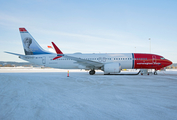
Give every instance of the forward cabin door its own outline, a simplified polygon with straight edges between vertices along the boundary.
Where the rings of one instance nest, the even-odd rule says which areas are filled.
[[[152,56],[152,62],[155,63],[156,63],[156,56]]]

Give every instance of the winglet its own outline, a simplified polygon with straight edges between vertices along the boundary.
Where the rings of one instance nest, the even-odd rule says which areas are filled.
[[[63,54],[61,50],[52,42],[52,44],[54,47],[57,54]]]
[[[52,46],[47,46],[48,48],[52,48]]]
[[[61,50],[52,42],[53,47],[54,47],[57,54],[63,54]],[[62,57],[63,56],[60,56],[56,55],[58,56],[52,59],[55,60]]]

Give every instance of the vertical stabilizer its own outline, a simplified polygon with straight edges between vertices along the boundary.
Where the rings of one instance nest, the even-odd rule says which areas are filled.
[[[25,55],[31,55],[46,54],[52,54],[49,52],[44,50],[37,42],[30,34],[31,33],[27,33],[29,32],[24,28],[19,28],[19,29],[21,36],[22,41],[24,49]]]

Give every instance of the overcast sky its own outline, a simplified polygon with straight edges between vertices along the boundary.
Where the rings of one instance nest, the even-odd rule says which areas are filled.
[[[177,1],[175,0],[134,0],[49,0],[4,0],[0,2],[0,61],[22,61],[16,56],[4,53],[3,51],[7,51],[17,53],[24,54],[21,38],[19,32],[19,27],[25,27],[28,31],[38,42],[43,48],[47,50],[47,45],[51,45],[52,40],[61,49],[63,53],[73,53],[77,52],[88,53],[135,53],[133,52],[142,53],[150,53],[150,43],[149,38],[151,38],[151,53],[161,55],[173,62],[177,63]]]

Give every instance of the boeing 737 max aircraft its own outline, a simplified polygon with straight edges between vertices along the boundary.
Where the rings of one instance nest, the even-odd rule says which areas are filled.
[[[5,52],[10,54],[17,55],[22,59],[38,65],[40,65],[48,67],[64,69],[81,69],[90,70],[89,74],[91,75],[95,74],[95,70],[100,70],[104,71],[104,74],[117,74],[121,72],[121,69],[155,69],[155,73],[156,75],[156,71],[161,69],[167,66],[172,64],[172,62],[159,55],[154,54],[136,53],[120,53],[90,54],[83,54],[79,53],[73,54],[63,54],[61,50],[52,42],[53,45],[57,54],[47,51],[45,51],[29,33],[25,28],[19,28],[19,29],[21,36],[24,49],[25,55],[13,53],[11,52]]]

